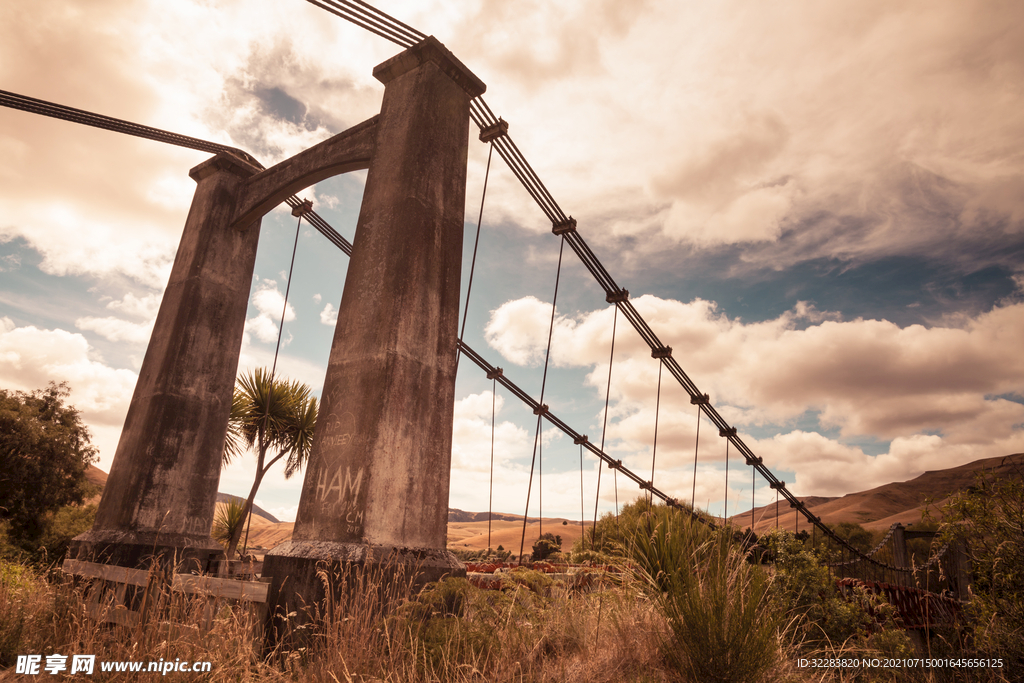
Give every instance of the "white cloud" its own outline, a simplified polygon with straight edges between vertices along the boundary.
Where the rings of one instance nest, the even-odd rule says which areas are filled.
[[[504,405],[504,397],[492,395],[489,390],[478,394],[473,394],[456,401],[455,405],[452,452],[452,467],[462,472],[476,472],[489,471],[491,460],[491,440],[492,398],[494,402],[495,415],[500,414]],[[528,449],[532,447],[532,440],[522,428],[509,421],[496,419],[494,429],[494,462],[496,467],[507,467],[512,460],[530,455]]]
[[[119,300],[114,300],[107,303],[107,308],[137,318],[142,318],[143,322],[134,322],[116,317],[99,318],[90,316],[79,318],[74,322],[78,329],[95,332],[109,341],[136,344],[147,344],[151,336],[162,297],[162,293],[154,293],[139,297],[129,291]]]
[[[107,308],[129,315],[145,319],[155,319],[157,313],[162,299],[162,293],[154,293],[139,297],[131,292],[127,292],[121,300],[117,300],[111,301],[107,304]]]
[[[112,368],[92,358],[90,346],[82,335],[58,329],[46,330],[30,326],[14,328],[9,319],[4,319],[4,330],[0,337],[0,384],[9,389],[29,391],[45,387],[50,381],[58,382],[67,381],[73,391],[69,401],[81,411],[84,420],[94,433],[94,443],[100,450],[101,464],[109,468],[137,378],[136,374],[128,370]]]
[[[292,505],[294,506],[282,507],[274,507],[267,510],[269,513],[282,522],[294,522],[297,514],[298,505]]]
[[[118,342],[122,341],[137,344],[147,344],[150,338],[155,320],[155,318],[143,323],[136,323],[113,317],[100,318],[92,317],[85,317],[75,320],[75,326],[80,329],[94,332],[111,341]]]
[[[320,313],[319,318],[321,323],[325,325],[332,326],[336,325],[338,316],[338,312],[333,307],[332,303],[327,303],[324,308]]]
[[[779,431],[775,438],[761,440],[772,467],[796,467],[805,491],[820,494],[850,489],[853,474],[875,485],[896,478],[908,478],[924,470],[924,460],[906,455],[926,444],[932,451],[931,462],[947,466],[1024,449],[1024,404],[998,397],[1005,394],[1024,395],[1024,360],[1019,351],[1019,332],[1024,329],[1024,303],[1009,303],[962,321],[962,327],[902,327],[886,321],[858,319],[844,322],[803,302],[775,319],[750,324],[718,313],[713,303],[700,300],[684,303],[647,295],[632,302],[698,386],[730,423]],[[642,459],[648,458],[654,427],[658,365],[647,346],[620,317],[611,390],[609,439],[621,440],[614,448]],[[594,396],[604,395],[613,310],[604,309],[557,322],[552,354],[557,364],[592,368],[586,380]],[[545,320],[551,306],[530,297],[507,303],[495,310],[487,327],[487,342],[513,364],[534,363],[548,341]],[[659,462],[669,469],[692,460],[697,418],[689,397],[664,374],[659,423]],[[839,428],[839,440],[791,429],[789,422],[805,415],[817,416],[822,427]],[[705,421],[700,448],[710,460],[720,462],[725,455],[721,440]],[[888,454],[875,457],[841,440],[866,436],[891,443]]]
[[[246,320],[245,333],[254,335],[261,341],[268,343],[277,341],[280,330],[281,311],[285,311],[284,322],[294,321],[296,317],[294,309],[290,303],[285,307],[284,295],[279,291],[276,281],[264,279],[258,283],[252,297],[252,303],[259,313],[256,317]]]

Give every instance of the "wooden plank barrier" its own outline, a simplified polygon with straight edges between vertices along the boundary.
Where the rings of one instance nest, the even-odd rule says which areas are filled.
[[[95,621],[133,627],[144,621],[155,598],[167,585],[165,574],[159,571],[135,569],[78,560],[66,559],[61,567],[65,573],[101,582],[98,586],[92,587],[87,594],[86,611],[89,617]],[[214,603],[222,599],[265,605],[270,585],[269,580],[247,581],[189,574],[173,574],[169,587],[172,593],[199,595],[212,598]],[[138,610],[131,609],[125,604],[126,588],[134,585],[136,591],[142,590],[141,601],[136,594],[133,600],[141,602]],[[212,623],[212,605],[208,605],[206,623]],[[112,592],[104,589],[108,583],[116,586]]]
[[[270,586],[269,582],[257,581],[244,581],[218,578],[197,575],[175,574],[172,581],[172,591],[193,594],[199,594],[213,597],[260,603],[265,603]]]

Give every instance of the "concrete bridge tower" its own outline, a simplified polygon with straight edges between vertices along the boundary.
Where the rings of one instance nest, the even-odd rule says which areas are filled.
[[[341,172],[369,170],[324,387],[319,421],[305,477],[293,539],[267,556],[263,575],[273,577],[271,599],[282,605],[318,597],[318,563],[401,563],[427,580],[463,570],[446,547],[446,532],[470,100],[484,92],[486,86],[432,36],[376,67],[373,75],[386,86],[380,114],[265,171],[233,154],[222,153],[191,170],[198,186],[93,530],[75,539],[78,557],[128,566],[144,565],[150,556],[196,559],[201,566],[219,551],[209,537],[261,216],[296,191]]]

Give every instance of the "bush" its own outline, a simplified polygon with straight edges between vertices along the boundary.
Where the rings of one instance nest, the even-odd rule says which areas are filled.
[[[562,540],[560,535],[557,536],[551,533],[543,533],[532,546],[532,561],[540,561],[548,559],[557,553],[560,553],[562,545]]]
[[[44,588],[42,580],[26,567],[0,559],[0,668],[13,666],[18,654],[23,654],[21,646],[26,627],[31,618],[31,613],[26,604],[28,597]]]
[[[899,631],[894,621],[895,610],[882,599],[863,590],[854,590],[847,599],[838,591],[835,582],[818,551],[810,551],[788,531],[776,530],[761,538],[774,558],[775,576],[772,591],[773,597],[788,621],[788,630],[791,640],[805,653],[823,650],[835,652],[848,648],[861,649],[878,649],[884,643],[893,642],[884,648],[909,652],[910,640]],[[897,635],[875,636],[887,630]]]
[[[1015,475],[1000,478],[984,472],[978,474],[972,488],[953,497],[942,509],[939,543],[957,545],[965,552],[973,568],[972,599],[967,609],[967,615],[971,623],[974,648],[988,655],[1002,657],[1010,668],[1024,669],[1024,468],[1015,465]]]
[[[38,554],[49,563],[60,562],[67,552],[69,544],[74,537],[91,529],[94,521],[97,509],[95,505],[84,506],[68,505],[47,516],[41,536],[38,542]]]
[[[654,509],[642,519],[629,545],[629,554],[635,565],[633,570],[641,588],[668,621],[673,636],[664,646],[665,655],[683,672],[698,681],[757,681],[766,679],[781,661],[779,633],[781,622],[769,595],[770,580],[764,570],[747,562],[745,554],[735,547],[728,534],[682,517],[673,510]]]

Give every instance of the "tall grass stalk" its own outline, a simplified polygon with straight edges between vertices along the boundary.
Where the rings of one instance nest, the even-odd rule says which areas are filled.
[[[485,681],[525,683],[620,683],[676,680],[664,666],[658,643],[668,630],[663,619],[646,603],[619,589],[604,593],[601,633],[597,631],[598,594],[575,594],[529,575],[511,577],[502,591],[478,590],[464,580],[449,579],[407,599],[386,594],[396,586],[383,574],[354,575],[335,583],[330,599],[315,607],[317,619],[305,625],[294,619],[295,627],[311,634],[303,646],[264,653],[264,624],[256,606],[189,595],[159,593],[148,618],[134,627],[101,623],[87,616],[88,587],[55,574],[48,577],[16,564],[0,568],[0,639],[0,681],[20,678],[13,673],[17,654],[94,654],[99,661],[210,661],[213,670],[200,678],[205,682],[295,681],[381,683],[477,683]],[[138,681],[138,674],[98,671],[89,681]],[[119,610],[109,601],[103,609],[111,612]]]

